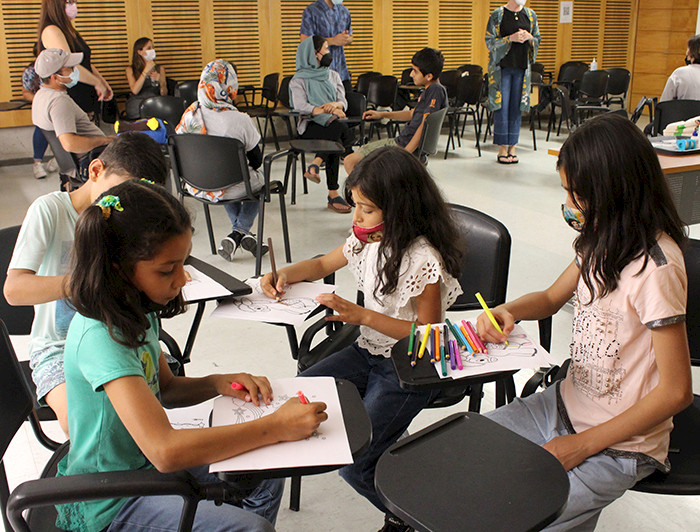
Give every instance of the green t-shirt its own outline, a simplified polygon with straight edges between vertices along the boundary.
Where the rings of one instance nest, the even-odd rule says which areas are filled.
[[[58,475],[65,475],[126,470],[149,469],[153,467],[140,450],[116,413],[103,387],[106,383],[122,377],[138,375],[144,378],[155,395],[160,399],[158,364],[161,349],[158,339],[160,326],[154,313],[148,315],[150,326],[147,332],[145,345],[135,349],[123,346],[112,339],[105,324],[76,313],[69,329],[65,345],[64,368],[67,385],[67,403],[70,438],[70,452],[58,465]],[[111,523],[126,499],[103,500],[73,503],[57,506],[58,513],[57,526],[66,530],[75,530],[87,532],[99,532]]]

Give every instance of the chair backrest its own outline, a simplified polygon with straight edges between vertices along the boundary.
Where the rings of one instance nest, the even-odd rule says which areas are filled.
[[[453,219],[461,236],[461,245],[464,252],[459,282],[463,292],[448,310],[455,311],[479,310],[481,306],[474,295],[479,291],[490,308],[505,302],[508,277],[511,243],[511,237],[506,227],[496,219],[486,214],[466,206],[450,204]]]
[[[10,334],[15,335],[27,335],[31,332],[31,327],[34,317],[34,310],[33,306],[10,306],[1,290],[4,286],[7,275],[7,271],[14,249],[20,229],[20,225],[0,229],[0,317],[5,323]]]
[[[481,77],[483,74],[483,67],[479,65],[475,64],[465,64],[457,67],[457,72],[462,76],[466,74],[470,76],[476,76]]]
[[[654,111],[654,126],[653,131],[654,136],[662,134],[667,125],[674,122],[683,121],[696,116],[700,115],[700,100],[670,100],[656,103]]]
[[[584,72],[588,71],[589,67],[587,63],[580,61],[569,61],[562,64],[559,71],[559,75],[556,81],[571,83],[582,79]]]
[[[688,296],[686,314],[686,324],[690,351],[691,361],[695,366],[700,366],[700,240],[694,239],[690,239],[684,253],[686,272],[688,280]]]
[[[609,75],[607,71],[603,70],[597,70],[595,71],[588,71],[584,72],[578,90],[581,96],[588,100],[596,100],[600,101],[605,96],[608,83]]]
[[[398,81],[396,77],[391,75],[385,75],[377,77],[370,78],[369,87],[367,93],[367,103],[377,107],[394,107],[398,85]]]
[[[59,140],[54,131],[42,129],[41,130],[51,148],[59,167],[59,173],[67,175],[77,175],[78,170],[77,163],[77,159],[70,153],[65,150]]]
[[[355,90],[367,96],[369,88],[369,84],[372,79],[378,77],[382,77],[382,73],[371,71],[358,75],[356,86]]]
[[[261,92],[261,96],[267,101],[267,104],[275,104],[278,96],[279,74],[275,72],[267,75],[263,78],[262,88]]]
[[[351,91],[346,94],[346,97],[348,104],[346,115],[349,118],[355,118],[362,117],[367,107],[367,101],[365,95],[356,91]]]
[[[480,102],[482,87],[482,76],[477,76],[466,75],[460,78],[459,77],[455,107],[461,107],[466,104],[469,105],[476,105]]]
[[[249,182],[248,166],[243,143],[237,139],[210,135],[194,134],[182,134],[169,137],[169,147],[172,167],[175,174],[176,182],[181,179],[193,187],[205,191],[213,191],[225,189],[241,182]]]
[[[425,118],[424,125],[419,145],[415,152],[421,161],[424,161],[427,156],[436,154],[438,150],[438,142],[442,127],[447,111],[447,107],[433,112]]]
[[[277,98],[279,103],[280,103],[287,109],[291,109],[290,97],[289,88],[290,83],[293,76],[289,75],[283,77],[280,83]]]
[[[630,71],[624,68],[611,68],[606,70],[609,75],[606,91],[606,95],[619,95],[626,96],[629,87],[631,75]]]
[[[531,73],[534,72],[539,72],[543,79],[544,78],[545,72],[545,65],[542,63],[537,62],[533,62],[532,64],[531,62]]]
[[[413,84],[413,80],[410,75],[412,71],[412,68],[408,68],[404,69],[401,74],[400,83],[402,85],[409,85]]]
[[[179,83],[175,95],[185,100],[185,109],[192,103],[198,99],[197,95],[199,80],[189,80]]]
[[[439,77],[440,84],[444,86],[447,92],[448,99],[453,100],[457,97],[458,85],[461,78],[461,74],[456,70],[446,70],[441,73]]]
[[[177,126],[186,108],[184,99],[179,97],[171,96],[157,96],[146,99],[141,105],[140,110],[140,118],[149,118],[153,117],[162,119],[166,122],[173,128]]]

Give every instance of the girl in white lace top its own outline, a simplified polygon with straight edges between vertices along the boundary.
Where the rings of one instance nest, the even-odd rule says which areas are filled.
[[[400,339],[409,335],[412,324],[436,323],[443,320],[445,311],[462,291],[458,283],[461,252],[457,247],[458,234],[447,207],[434,181],[419,161],[405,150],[391,147],[377,150],[361,161],[345,183],[346,196],[354,202],[353,231],[344,244],[322,257],[308,260],[279,270],[277,286],[273,286],[271,274],[265,275],[260,284],[269,297],[282,296],[287,283],[318,280],[347,265],[357,280],[359,290],[364,293],[364,308],[334,294],[322,294],[317,300],[337,312],[330,320],[360,325],[361,333],[355,344],[334,354],[310,368],[303,375],[329,375],[350,380],[358,387],[372,422],[373,440],[370,449],[354,464],[341,469],[340,475],[381,510],[387,512],[374,490],[374,471],[378,458],[406,429],[415,415],[431,401],[433,392],[414,393],[401,389],[389,356],[392,346]]]

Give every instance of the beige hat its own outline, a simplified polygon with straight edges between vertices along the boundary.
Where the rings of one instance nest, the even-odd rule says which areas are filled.
[[[53,48],[43,50],[36,59],[34,68],[36,73],[42,78],[47,78],[56,73],[63,67],[73,67],[79,65],[83,59],[83,53],[70,53],[62,49]]]

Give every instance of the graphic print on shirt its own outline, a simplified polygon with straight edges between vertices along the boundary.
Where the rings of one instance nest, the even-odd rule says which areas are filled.
[[[155,395],[160,398],[158,377],[152,356],[148,351],[144,350],[140,355],[140,360],[148,386]]]
[[[597,301],[587,305],[582,305],[577,296],[575,305],[577,307],[573,324],[573,339],[571,349],[572,364],[568,371],[572,373],[572,382],[576,388],[590,398],[598,398],[607,397],[609,405],[618,402],[621,398],[621,383],[626,373],[626,369],[620,365],[618,334],[623,320],[622,313],[612,308],[602,308]]]

